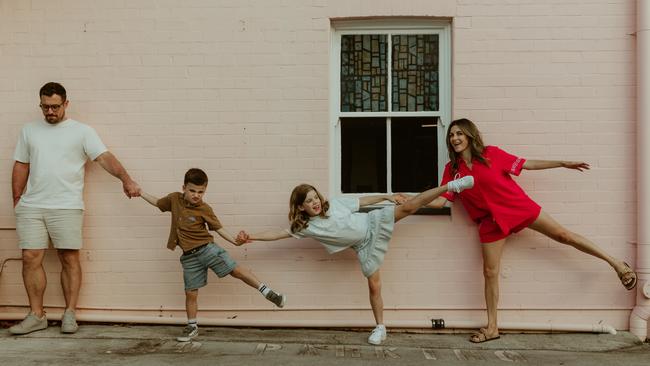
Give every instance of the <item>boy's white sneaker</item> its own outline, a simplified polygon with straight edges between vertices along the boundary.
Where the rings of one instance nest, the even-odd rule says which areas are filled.
[[[451,192],[459,193],[466,189],[472,188],[474,185],[474,180],[473,176],[466,176],[464,177],[450,181],[447,183],[448,191]]]
[[[199,326],[188,324],[183,330],[183,331],[182,335],[176,338],[178,342],[190,342],[193,338],[197,337],[199,332],[198,327]]]
[[[377,325],[373,330],[371,334],[368,339],[368,343],[375,345],[379,345],[385,340],[386,340],[387,335],[386,328],[384,325]]]
[[[272,290],[270,290],[265,297],[268,300],[273,303],[278,307],[280,308],[284,307],[284,306],[286,302],[286,297],[284,294],[278,293]]]

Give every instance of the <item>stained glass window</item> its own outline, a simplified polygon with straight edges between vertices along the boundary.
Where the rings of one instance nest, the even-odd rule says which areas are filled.
[[[341,112],[370,112],[387,111],[387,35],[343,35],[341,41],[341,99]]]
[[[392,91],[392,111],[437,111],[439,107],[438,46],[438,34],[421,34],[419,35],[395,35],[391,36],[392,46]]]

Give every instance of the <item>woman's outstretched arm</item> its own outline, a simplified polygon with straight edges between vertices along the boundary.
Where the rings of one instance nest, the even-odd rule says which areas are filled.
[[[574,161],[562,161],[540,160],[526,160],[522,167],[523,169],[530,170],[538,170],[556,168],[562,167],[581,171],[590,169],[590,165],[586,162]]]

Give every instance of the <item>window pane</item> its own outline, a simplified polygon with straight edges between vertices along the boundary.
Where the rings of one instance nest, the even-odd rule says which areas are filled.
[[[392,111],[435,111],[439,110],[438,49],[438,35],[425,35],[392,35]]]
[[[420,192],[438,185],[437,162],[437,136],[436,117],[430,117],[422,118],[413,117],[409,118],[391,118],[392,172],[392,192]]]
[[[387,35],[343,35],[341,41],[341,91],[341,112],[352,112],[387,111]]]
[[[386,157],[387,146],[386,129],[386,120],[382,118],[341,118],[341,192],[348,193],[387,192]]]

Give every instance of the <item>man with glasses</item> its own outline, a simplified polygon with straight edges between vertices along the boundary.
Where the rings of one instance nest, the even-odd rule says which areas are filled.
[[[11,334],[24,334],[47,328],[47,320],[43,306],[43,297],[46,285],[46,275],[42,264],[49,238],[56,249],[62,266],[61,283],[66,305],[61,324],[61,333],[75,333],[78,328],[75,315],[82,275],[78,252],[82,245],[84,167],[88,159],[96,161],[109,173],[122,181],[124,193],[130,198],[140,196],[140,187],[131,178],[119,161],[107,149],[93,128],[67,117],[66,110],[68,102],[65,89],[61,84],[49,82],[40,89],[40,106],[45,120],[26,124],[20,134],[14,155],[15,162],[12,174],[12,189],[16,220],[16,227],[23,260],[22,274],[31,310],[22,322],[10,328]]]

